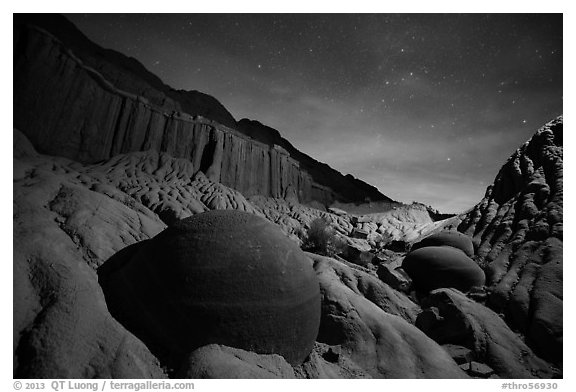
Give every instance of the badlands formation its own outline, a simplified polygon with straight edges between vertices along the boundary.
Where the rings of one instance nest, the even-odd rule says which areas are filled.
[[[562,378],[562,176],[562,117],[545,125],[508,159],[477,206],[458,216],[441,216],[425,205],[397,203],[354,177],[345,176],[294,149],[278,132],[252,120],[237,121],[213,98],[200,93],[172,90],[131,58],[97,47],[65,20],[56,16],[15,18],[14,161],[14,313],[13,336],[14,378]],[[328,235],[339,244],[328,255],[309,252],[307,233],[321,219]]]

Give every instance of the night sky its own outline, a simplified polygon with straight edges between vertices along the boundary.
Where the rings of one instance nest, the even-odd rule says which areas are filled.
[[[243,118],[255,119],[276,129],[295,146],[316,159],[327,163],[344,174],[350,173],[379,188],[385,195],[402,202],[420,201],[444,212],[461,212],[478,202],[506,159],[542,125],[562,112],[562,15],[483,15],[352,14],[324,15],[320,14],[198,15],[191,14],[127,15],[65,15],[96,43],[136,58],[167,84],[177,89],[198,90],[214,96],[239,120]]]

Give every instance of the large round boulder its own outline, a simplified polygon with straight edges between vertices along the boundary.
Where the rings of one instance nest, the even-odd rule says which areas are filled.
[[[474,248],[472,240],[470,237],[462,233],[455,231],[444,231],[429,236],[414,244],[411,249],[413,251],[424,247],[441,246],[450,246],[462,250],[467,256],[472,257],[474,254]]]
[[[231,210],[220,210],[202,213],[183,220],[146,242],[104,276],[102,281],[108,305],[113,315],[146,343],[158,356],[174,366],[194,349],[212,343],[234,347],[262,354],[280,354],[291,364],[300,364],[311,351],[318,332],[320,319],[320,297],[319,284],[310,259],[272,223],[252,214]]]
[[[402,268],[411,278],[415,287],[418,291],[428,292],[438,288],[455,288],[464,292],[475,286],[482,286],[485,282],[485,275],[483,270],[461,250],[446,246],[431,246],[412,251],[407,255],[402,264]]]

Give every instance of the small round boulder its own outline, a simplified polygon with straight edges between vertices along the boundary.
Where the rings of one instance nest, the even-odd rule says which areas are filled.
[[[470,237],[462,233],[455,231],[444,231],[429,236],[414,244],[411,249],[413,251],[424,247],[441,246],[450,246],[462,250],[467,256],[472,257],[474,254],[474,248],[472,240]]]
[[[103,287],[110,310],[126,327],[148,344],[155,354],[175,364],[195,348],[214,343],[234,347],[262,354],[280,354],[291,364],[300,364],[310,353],[318,333],[320,318],[320,298],[319,283],[308,257],[272,223],[253,214],[232,210],[219,210],[202,213],[180,221],[144,244],[119,268],[107,274]]]
[[[418,291],[428,292],[438,288],[454,288],[466,292],[475,286],[483,286],[485,282],[485,275],[483,270],[471,259],[464,254],[461,250],[446,246],[435,247],[431,246],[418,249],[409,253],[403,261],[402,266],[405,272],[409,275]]]

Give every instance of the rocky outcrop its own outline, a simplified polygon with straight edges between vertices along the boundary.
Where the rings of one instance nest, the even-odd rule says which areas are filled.
[[[412,243],[424,237],[441,230],[454,224],[454,222],[459,222],[456,217],[445,219],[437,222],[425,206],[415,203],[408,205],[402,205],[396,204],[382,212],[376,212],[366,213],[374,204],[377,211],[379,203],[370,203],[366,206],[352,206],[340,203],[335,203],[334,206],[339,206],[343,209],[350,212],[357,211],[358,215],[352,220],[356,228],[361,229],[369,233],[368,236],[375,235],[379,235],[390,240],[403,241],[407,243]]]
[[[243,133],[245,127],[239,126],[225,108],[213,98],[197,92],[176,91],[168,87],[136,61],[111,50],[104,50],[91,42],[63,17],[44,15],[20,15],[15,17],[14,40],[14,125],[26,135],[40,153],[65,157],[85,163],[92,163],[124,153],[150,150],[167,153],[173,157],[190,160],[191,175],[201,170],[211,180],[240,191],[245,196],[260,195],[297,200],[303,202],[315,200],[328,204],[336,198],[346,200],[361,198],[388,199],[375,188],[351,177],[345,176],[298,151],[282,138],[276,143],[261,142]]]
[[[215,209],[234,209],[262,215],[242,194],[219,183],[211,181],[201,172],[192,175],[191,162],[186,159],[176,159],[165,153],[158,153],[154,151],[146,151],[119,155],[105,162],[94,165],[87,165],[82,168],[87,178],[93,178],[91,186],[99,191],[106,193],[114,193],[114,189],[118,190],[132,198],[132,202],[139,202],[154,212],[168,225],[195,214]]]
[[[91,190],[82,181],[81,174],[73,169],[71,161],[42,157],[34,152],[21,135],[15,134],[15,150],[20,152],[14,162],[13,239],[14,247],[14,314],[13,334],[14,378],[153,378],[166,377],[158,361],[145,345],[112,317],[107,309],[103,293],[98,283],[95,269],[116,252],[129,245],[152,236],[164,229],[165,225],[152,213],[143,206],[128,206],[121,201]]]
[[[123,154],[101,163],[88,165],[36,153],[24,135],[15,130],[14,189],[14,374],[18,377],[158,377],[173,376],[180,371],[181,376],[228,377],[255,372],[264,377],[292,376],[285,366],[263,354],[224,348],[203,348],[189,362],[190,350],[183,354],[184,361],[166,362],[152,346],[145,345],[136,329],[126,329],[111,315],[96,274],[115,274],[124,263],[117,261],[133,259],[136,251],[169,226],[176,228],[178,219],[211,210],[232,209],[267,218],[295,239],[295,233],[318,217],[326,218],[341,236],[349,235],[357,225],[371,222],[345,214],[340,216],[285,200],[256,196],[247,200],[237,191],[211,181],[202,174],[190,175],[188,160],[152,151]],[[466,376],[451,359],[449,353],[414,327],[420,317],[420,306],[403,293],[390,287],[376,276],[376,270],[329,258],[306,253],[306,262],[312,264],[320,283],[322,310],[318,337],[308,357],[300,364],[293,366],[294,376],[299,378],[462,377]],[[493,354],[497,360],[489,361],[475,352],[475,360],[503,374],[499,369],[515,367],[516,355]],[[499,333],[477,332],[480,342],[491,340],[499,342],[496,346],[517,342],[509,330]],[[397,270],[403,255],[384,249],[375,257],[381,265]],[[485,307],[466,298],[461,313],[488,320]],[[535,376],[549,376],[548,365],[530,354],[530,362],[538,364]],[[224,376],[222,367],[216,365],[223,358],[231,365]],[[209,284],[218,294],[222,286]]]
[[[455,289],[439,289],[432,292],[426,304],[437,312],[438,318],[433,322],[417,322],[417,325],[438,342],[442,344],[450,344],[463,345],[473,351],[475,360],[489,365],[502,378],[549,378],[559,374],[545,362],[536,356],[517,334],[512,331],[496,313],[468,298]]]
[[[15,132],[17,158],[14,162],[14,239],[15,243],[14,374],[20,377],[145,377],[154,378],[166,376],[158,360],[132,331],[127,330],[111,316],[95,271],[113,274],[120,260],[131,258],[137,249],[167,227],[151,209],[174,201],[175,210],[195,201],[202,211],[211,210],[202,200],[212,192],[223,195],[230,208],[249,210],[254,215],[282,216],[280,206],[303,220],[310,213],[331,214],[273,199],[255,206],[221,184],[199,186],[200,179],[187,177],[186,161],[155,153],[132,153],[95,165],[83,165],[61,158],[47,157],[36,153],[22,134]],[[300,365],[294,367],[296,377],[329,378],[358,377],[451,377],[456,374],[453,366],[437,366],[432,359],[440,348],[416,333],[410,323],[414,321],[419,308],[407,296],[394,290],[372,275],[329,258],[323,258],[314,271],[320,276],[325,276],[324,293],[327,309],[336,297],[347,310],[350,318],[332,333],[347,336],[345,345],[316,342],[308,358]],[[182,364],[164,363],[163,367],[172,375],[181,368],[183,372],[197,371]],[[353,318],[352,305],[346,301],[363,303],[362,319]],[[249,359],[242,357],[239,369],[255,369],[250,363],[261,363],[248,354]],[[227,354],[201,355],[202,363],[209,364]],[[429,359],[421,359],[421,352],[430,352]],[[222,373],[207,372],[203,375],[222,376]],[[383,337],[376,340],[370,337],[373,332]],[[332,328],[329,323],[325,328],[324,336]],[[210,281],[216,292],[222,288]],[[371,345],[368,357],[364,343]],[[344,218],[333,215],[334,222]],[[218,370],[207,364],[204,369]],[[362,333],[356,338],[355,327]],[[396,347],[392,354],[387,347]],[[264,205],[277,206],[267,210]],[[321,256],[306,254],[314,259]],[[207,178],[202,183],[211,184]]]
[[[395,295],[389,296],[382,296],[386,289],[379,292],[373,288],[386,286],[375,278],[365,292],[361,287],[361,282],[368,274],[359,274],[335,260],[310,254],[314,261],[314,267],[319,278],[322,296],[322,318],[318,341],[333,346],[340,347],[342,361],[346,358],[373,378],[462,378],[466,377],[447,352],[407,321],[411,316],[403,304],[411,302],[400,293],[388,288]],[[391,310],[384,311],[384,307]]]
[[[489,186],[482,201],[464,216],[458,230],[472,237],[477,249],[475,258],[485,268],[489,290],[488,305],[499,312],[505,313],[507,321],[526,335],[528,343],[542,356],[557,363],[562,362],[563,328],[563,288],[562,257],[563,239],[563,122],[561,117],[547,124],[509,158],[498,174],[493,185]]]
[[[220,345],[212,344],[194,350],[185,360],[177,374],[177,378],[204,379],[280,379],[295,378],[294,370],[285,360],[282,356],[274,354],[258,354],[240,349]]]

